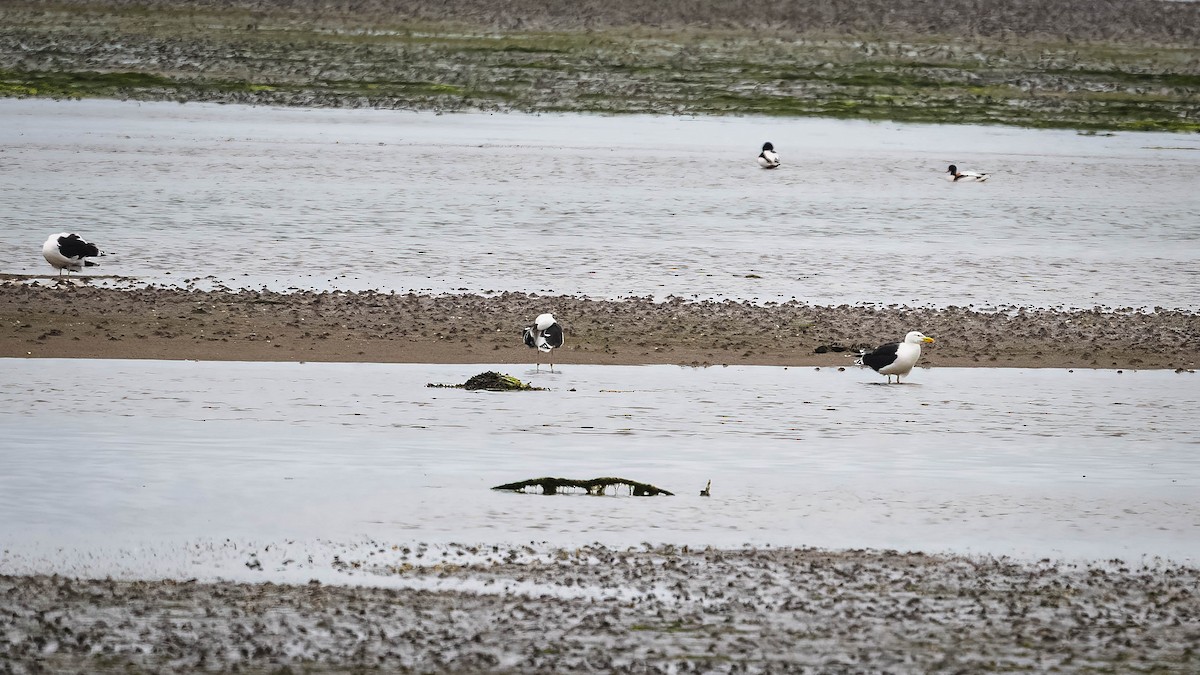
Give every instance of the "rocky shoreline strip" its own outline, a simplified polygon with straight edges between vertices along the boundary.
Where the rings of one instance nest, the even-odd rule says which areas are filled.
[[[783,549],[700,550],[666,547],[621,550],[594,545],[530,559],[520,547],[461,547],[467,564],[374,567],[355,560],[362,585],[201,582],[194,580],[143,581],[74,579],[60,576],[0,576],[0,671],[8,673],[61,672],[122,673],[265,672],[638,672],[776,673],[789,672],[1194,672],[1199,668],[1200,569],[1165,561],[1077,563],[928,555],[890,551]],[[427,587],[387,588],[371,580],[402,578]]]
[[[938,339],[924,352],[922,366],[1171,369],[1193,370],[1200,361],[1200,314],[1175,310],[1135,311],[1126,309],[1058,310],[1003,307],[998,309],[817,306],[797,302],[756,304],[732,301],[654,301],[647,297],[603,300],[506,292],[492,295],[432,295],[350,292],[203,291],[174,288],[108,288],[85,285],[12,282],[0,286],[0,357],[197,359],[202,360],[384,362],[405,363],[531,363],[532,355],[521,343],[521,328],[538,313],[551,311],[567,329],[567,343],[556,355],[557,364],[614,364],[849,366],[853,349],[895,340],[914,328]]]

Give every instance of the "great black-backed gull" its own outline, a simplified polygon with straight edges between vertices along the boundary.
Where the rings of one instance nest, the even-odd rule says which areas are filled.
[[[767,142],[763,144],[761,153],[757,158],[759,165],[765,169],[772,169],[777,168],[780,164],[779,156],[775,151],[772,142]]]
[[[952,183],[961,180],[965,180],[978,182],[982,182],[988,179],[989,174],[972,171],[958,171],[957,165],[949,165],[947,174],[950,174]]]
[[[523,334],[524,343],[531,348],[536,348],[539,353],[537,367],[540,371],[540,352],[548,353],[552,350],[562,346],[564,342],[564,336],[562,328],[557,322],[551,313],[543,313],[536,318],[534,324],[525,328]],[[553,364],[552,359],[549,366],[553,371]]]
[[[77,233],[63,233],[50,235],[44,244],[42,249],[43,255],[49,264],[59,270],[60,276],[63,270],[67,270],[68,274],[72,271],[79,271],[86,266],[94,266],[98,264],[86,258],[105,255],[97,246],[84,240]]]
[[[934,339],[926,336],[917,330],[907,333],[903,342],[894,342],[885,344],[870,352],[862,352],[856,364],[869,366],[879,373],[887,376],[889,385],[893,374],[896,378],[896,383],[900,383],[900,377],[908,375],[921,356],[921,343],[933,343]]]

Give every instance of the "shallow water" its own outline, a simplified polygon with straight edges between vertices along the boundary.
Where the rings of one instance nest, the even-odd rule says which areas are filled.
[[[0,572],[70,571],[106,574],[134,559],[137,569],[185,575],[202,547],[205,564],[245,572],[243,543],[329,553],[347,542],[519,543],[639,545],[644,542],[732,547],[752,545],[887,548],[1043,557],[1200,559],[1200,442],[1194,432],[1194,411],[1200,408],[1200,378],[1164,371],[1139,372],[937,368],[915,370],[908,385],[885,387],[871,371],[775,367],[562,366],[554,373],[508,370],[553,391],[506,394],[427,388],[425,382],[458,383],[489,366],[0,359],[0,542]],[[526,495],[492,491],[490,486],[546,475],[582,478],[613,475],[654,483],[678,495],[654,498]],[[711,478],[712,497],[697,494]]]
[[[210,277],[201,286],[459,291],[517,290],[610,297],[639,295],[775,300],[795,298],[822,304],[867,302],[936,305],[1131,306],[1200,309],[1200,161],[1200,137],[1133,133],[1085,138],[1070,131],[784,119],[487,115],[257,108],[196,104],[0,100],[0,273],[47,273],[39,245],[54,231],[77,230],[112,253],[98,270],[160,284]],[[951,184],[942,173],[949,163],[994,174],[985,184]],[[785,165],[777,171],[758,170],[753,157],[768,138],[779,148]]]

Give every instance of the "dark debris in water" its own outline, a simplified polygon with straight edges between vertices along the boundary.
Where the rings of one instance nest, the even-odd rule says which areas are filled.
[[[626,486],[633,496],[655,496],[659,495],[674,496],[671,492],[650,484],[617,477],[603,477],[586,480],[581,480],[551,477],[542,477],[496,486],[491,489],[499,490],[523,491],[530,487],[540,487],[543,495],[553,495],[559,493],[564,488],[576,488],[585,490],[587,495],[603,495],[609,487]]]

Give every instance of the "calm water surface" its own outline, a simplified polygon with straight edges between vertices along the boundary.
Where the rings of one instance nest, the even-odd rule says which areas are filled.
[[[644,295],[774,300],[795,298],[825,304],[867,302],[941,305],[1132,306],[1200,309],[1200,137],[1131,133],[1087,138],[1068,131],[782,119],[486,115],[256,108],[194,104],[26,101],[0,100],[0,273],[47,273],[39,246],[52,231],[77,230],[113,253],[99,270],[164,285],[198,278],[239,287],[460,291],[517,290],[610,297]],[[986,184],[951,184],[943,174],[948,164],[994,173]],[[758,170],[754,159],[763,140],[773,140],[785,164],[777,171]]]
[[[0,370],[0,572],[188,574],[200,542],[217,542],[214,569],[245,571],[242,542],[291,543],[330,554],[346,541],[514,542],[872,547],[1044,556],[1200,558],[1200,448],[1193,429],[1200,384],[1194,375],[1159,372],[945,369],[917,371],[910,386],[886,387],[862,370],[565,366],[558,374],[514,372],[554,391],[504,395],[425,388],[425,382],[460,382],[489,366],[4,360]],[[77,230],[112,252],[99,270],[157,284],[286,288],[460,291],[518,290],[610,297],[637,295],[947,305],[1200,307],[1200,138],[1156,133],[1087,137],[1070,132],[809,120],[427,114],[195,105],[0,100],[0,273],[47,273],[39,245],[52,231]],[[625,476],[675,490],[677,498],[543,497],[492,492],[491,485],[542,475]],[[995,174],[986,184],[950,184],[941,173],[949,163]],[[760,171],[753,160],[764,139],[774,142],[786,163],[778,171]],[[696,494],[711,478],[713,497]]]
[[[1200,441],[1195,434],[1194,411],[1200,408],[1200,377],[1163,371],[1138,372],[944,368],[914,371],[911,385],[883,386],[871,371],[767,367],[563,366],[554,373],[513,372],[553,391],[503,394],[427,388],[426,382],[460,382],[489,366],[54,360],[0,360],[0,542],[0,571],[28,571],[28,556],[54,567],[67,551],[134,550],[198,541],[304,542],[362,540],[637,545],[643,542],[737,547],[743,545],[866,547],[1040,556],[1200,559]],[[613,475],[654,483],[678,495],[658,498],[523,495],[491,491],[490,486],[545,475],[584,478]],[[697,495],[711,478],[713,497]]]

